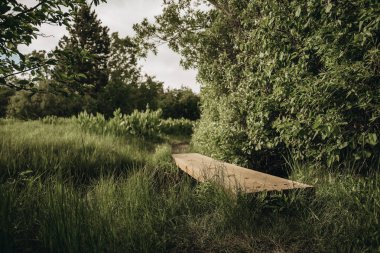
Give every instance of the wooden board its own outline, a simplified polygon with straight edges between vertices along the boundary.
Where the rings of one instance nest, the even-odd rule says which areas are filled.
[[[172,155],[177,166],[182,170],[198,181],[200,182],[209,181],[215,181],[221,184],[225,187],[235,192],[240,191],[250,193],[265,191],[278,191],[298,189],[314,188],[311,186],[274,176],[235,165],[215,160],[209,157],[196,153],[188,153],[184,154],[174,154]]]

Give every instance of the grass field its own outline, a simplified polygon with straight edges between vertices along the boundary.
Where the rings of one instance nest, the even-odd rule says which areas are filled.
[[[234,195],[213,183],[196,184],[176,169],[171,161],[171,150],[169,145],[158,141],[152,142],[135,138],[96,134],[84,131],[72,120],[66,119],[47,124],[39,121],[0,120],[0,252],[380,252],[380,177],[375,167],[368,176],[357,175],[354,168],[347,169],[345,173],[327,170],[315,165],[290,163],[291,179],[316,186],[315,198],[310,198],[301,191],[288,194],[261,194],[253,196]],[[169,142],[170,136],[163,139]]]

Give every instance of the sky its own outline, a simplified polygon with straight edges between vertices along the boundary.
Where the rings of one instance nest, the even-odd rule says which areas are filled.
[[[162,8],[162,0],[107,0],[107,3],[103,3],[95,8],[97,14],[102,23],[110,29],[110,33],[117,32],[122,36],[134,34],[132,25],[141,21],[145,18],[153,22],[155,15],[160,15]],[[190,87],[194,92],[199,93],[200,87],[196,80],[196,70],[184,70],[180,65],[180,56],[169,49],[165,44],[158,48],[158,55],[149,54],[146,60],[141,60],[142,70],[145,73],[156,77],[156,80],[164,82],[164,88],[179,88],[182,86]],[[65,27],[47,25],[45,24],[41,26],[40,32],[45,36],[40,36],[36,39],[28,46],[21,46],[20,48],[23,52],[28,53],[34,50],[44,50],[49,51],[55,48],[58,42],[63,35],[67,34]],[[34,5],[36,0],[18,0],[28,5]]]

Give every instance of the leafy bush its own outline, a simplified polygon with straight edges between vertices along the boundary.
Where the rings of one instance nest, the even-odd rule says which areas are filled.
[[[105,134],[107,131],[107,122],[104,116],[103,115],[98,113],[95,115],[89,113],[85,112],[81,112],[76,118],[77,124],[78,122],[82,129],[99,134]]]
[[[193,126],[193,122],[185,119],[167,119],[165,120],[161,118],[162,112],[161,110],[154,111],[147,109],[146,111],[140,112],[136,110],[129,115],[122,114],[119,109],[113,112],[113,117],[108,120],[101,114],[98,113],[95,115],[84,112],[80,113],[75,119],[84,130],[93,132],[99,134],[110,134],[118,136],[132,136],[152,139],[159,138],[160,134],[181,135],[191,135]]]
[[[127,135],[139,137],[154,138],[158,138],[160,131],[160,123],[161,111],[152,111],[149,109],[143,112],[138,112],[136,109],[131,115],[125,115],[121,113],[119,109],[114,112],[112,119],[106,120],[102,114],[97,113],[96,115],[90,114],[86,112],[83,112],[78,115],[76,119],[82,128],[82,129],[100,134],[110,134],[120,136]]]
[[[378,161],[380,152],[380,91],[379,86],[380,74],[379,25],[380,6],[378,1],[365,0],[343,1],[308,1],[294,0],[285,2],[279,1],[228,1],[209,11],[208,16],[211,22],[197,38],[187,40],[199,48],[197,66],[199,70],[199,77],[204,85],[201,96],[202,100],[203,114],[195,133],[193,141],[199,151],[224,159],[258,168],[277,168],[282,166],[281,154],[291,151],[298,160],[313,160],[331,167],[347,159],[359,161]],[[180,17],[181,22],[194,22],[195,19]],[[180,16],[184,13],[174,8],[168,9]],[[184,56],[191,59],[186,53],[185,47]]]
[[[6,113],[7,117],[10,117],[22,119],[36,119],[51,115],[65,117],[75,115],[83,110],[88,110],[92,111],[95,110],[95,101],[91,97],[74,95],[66,96],[50,93],[47,91],[39,93],[34,93],[27,91],[17,91],[14,95],[10,97]]]
[[[184,88],[178,89],[168,90],[160,95],[161,97],[159,101],[158,106],[162,109],[164,118],[175,118],[177,119],[184,118],[192,120],[198,120],[200,116],[200,99],[199,95],[193,93],[191,89],[183,87]]]
[[[148,109],[144,112],[139,112],[136,110],[130,115],[124,117],[124,121],[122,122],[122,126],[126,128],[128,133],[134,136],[152,138],[158,137],[160,130],[160,119],[162,114],[162,110],[152,111]]]
[[[190,120],[182,118],[180,119],[174,119],[168,118],[170,119],[165,119],[161,120],[160,127],[160,131],[163,133],[173,135],[181,135],[190,136],[193,132],[193,130],[194,122]]]
[[[60,124],[64,124],[72,122],[73,118],[66,118],[60,117],[53,115],[51,116],[46,116],[42,118],[40,118],[40,121],[44,124],[55,125]]]

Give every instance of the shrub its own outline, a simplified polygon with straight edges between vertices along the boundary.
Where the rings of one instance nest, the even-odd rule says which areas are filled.
[[[34,93],[27,91],[17,91],[14,95],[10,97],[7,109],[6,116],[21,119],[36,119],[51,115],[65,117],[75,115],[81,111],[86,109],[94,110],[94,100],[87,96],[81,97],[76,95],[64,96],[46,92],[38,93]]]
[[[210,25],[194,43],[203,42],[200,46],[197,65],[204,88],[201,93],[203,113],[199,124],[195,131],[194,143],[201,152],[232,161],[258,168],[282,167],[281,155],[290,151],[300,160],[313,160],[331,167],[347,159],[359,161],[378,161],[380,152],[380,137],[379,41],[380,10],[378,2],[369,0],[339,1],[306,1],[296,0],[284,2],[280,1],[250,1],[228,1],[220,5],[218,9],[210,11]]]
[[[77,121],[84,130],[94,132],[100,134],[110,134],[120,136],[126,135],[145,138],[158,138],[160,133],[160,123],[161,111],[152,111],[149,109],[143,112],[140,112],[136,110],[130,115],[125,115],[121,113],[119,109],[114,112],[113,117],[108,120],[107,121],[103,115],[98,113],[95,115],[84,112],[80,113],[76,118]]]
[[[160,110],[154,111],[147,109],[146,111],[140,112],[136,110],[129,115],[122,114],[119,109],[113,112],[113,117],[107,120],[103,115],[98,113],[95,115],[84,112],[80,113],[75,119],[84,130],[93,132],[99,134],[109,134],[119,136],[132,136],[150,139],[155,139],[159,138],[161,134],[174,135],[188,136],[192,134],[193,122],[186,119],[161,119],[162,111]],[[45,121],[53,120],[46,117]]]
[[[171,135],[176,135],[189,136],[192,134],[193,130],[194,122],[190,120],[182,118],[180,119],[174,119],[168,118],[170,119],[165,119],[161,120],[160,127],[160,131],[163,133]]]
[[[192,120],[198,120],[200,116],[200,99],[199,95],[193,93],[191,89],[184,87],[180,89],[167,90],[165,93],[161,94],[161,98],[158,104],[161,109],[162,109],[164,118],[175,118],[177,119],[184,118]]]
[[[73,118],[64,118],[53,115],[51,116],[46,116],[42,118],[40,118],[40,121],[44,124],[55,125],[62,124],[71,123]]]
[[[162,110],[152,111],[148,109],[144,112],[138,112],[136,109],[131,115],[125,116],[123,122],[121,123],[123,127],[125,127],[128,133],[134,136],[152,138],[157,138],[160,132],[160,119],[162,114]]]
[[[105,134],[107,130],[106,126],[107,122],[105,118],[102,114],[97,113],[96,115],[90,114],[85,111],[86,112],[81,112],[76,118],[77,124],[78,122],[82,129],[99,134]]]

